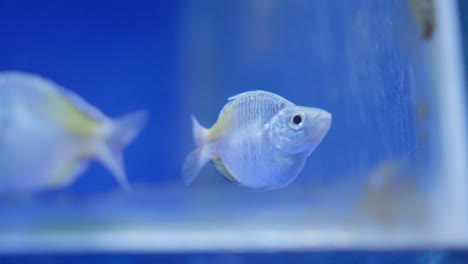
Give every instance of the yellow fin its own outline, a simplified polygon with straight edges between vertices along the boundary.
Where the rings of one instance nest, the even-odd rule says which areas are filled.
[[[208,131],[207,141],[213,141],[221,137],[221,136],[224,131],[229,125],[231,118],[231,112],[233,111],[232,108],[228,108],[224,107],[227,108],[222,110],[223,114],[222,113],[216,122]]]
[[[217,171],[221,174],[227,179],[232,182],[236,183],[240,184],[239,183],[235,178],[229,171],[224,164],[220,158],[213,158],[212,161]]]
[[[92,108],[80,98],[70,92],[66,95],[64,90],[63,92],[54,93],[50,98],[50,103],[48,108],[51,115],[63,126],[73,133],[86,136],[95,134],[99,128],[100,122],[97,118],[93,116],[84,109],[81,108]],[[73,99],[71,96],[77,97]]]
[[[55,174],[48,178],[45,184],[48,187],[55,187],[64,186],[72,182],[75,178],[79,174],[86,168],[86,163],[78,159],[74,159],[66,164],[64,167],[59,170]]]

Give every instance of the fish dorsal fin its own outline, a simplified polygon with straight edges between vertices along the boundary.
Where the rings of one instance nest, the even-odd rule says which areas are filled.
[[[50,111],[50,116],[54,118],[65,128],[74,133],[82,135],[92,135],[97,132],[97,130],[100,125],[109,119],[97,109],[89,104],[80,97],[72,92],[58,86],[57,92],[51,96],[47,109]]]
[[[288,104],[294,105],[293,103],[273,93],[261,90],[254,90],[256,91],[251,91],[243,92],[239,94],[232,96],[228,98],[228,101],[221,110],[217,118],[221,117],[224,112],[228,109],[231,104],[235,102],[235,100],[241,98],[241,97],[254,96],[262,96],[260,95],[268,96],[272,98],[275,98],[280,101],[283,101]]]
[[[99,122],[108,119],[98,109],[92,106],[76,94],[51,80],[45,78],[38,75],[16,71],[9,71],[0,73],[0,89],[9,91],[11,89],[15,89],[14,92],[6,92],[6,94],[14,93],[14,96],[34,107],[38,106],[45,111],[48,118],[54,119],[64,126],[75,132],[84,133],[91,131],[94,132],[93,126]]]
[[[109,119],[100,111],[100,110],[90,104],[81,97],[75,93],[65,88],[61,87],[60,86],[58,90],[59,94],[63,96],[65,100],[69,102],[70,103],[70,107],[74,107],[75,108],[83,114],[97,121],[101,121]]]
[[[266,93],[265,91],[257,90],[255,91],[251,91],[243,92],[239,94],[232,96],[228,98],[228,101],[232,101],[239,97],[244,96],[246,96],[250,94]]]
[[[218,118],[222,116],[222,115],[225,111],[234,101],[236,99],[239,97],[243,96],[260,92],[263,92],[261,91],[249,91],[245,92],[232,96],[228,98],[228,103],[226,103],[219,113]]]
[[[220,158],[213,158],[212,161],[217,171],[221,174],[227,179],[232,182],[236,183],[240,184],[239,183],[235,178],[229,171],[226,167],[223,162]]]

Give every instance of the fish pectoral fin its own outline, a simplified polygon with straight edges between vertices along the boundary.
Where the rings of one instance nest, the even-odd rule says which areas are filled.
[[[47,179],[46,184],[47,187],[57,187],[64,186],[72,182],[76,177],[77,176],[86,169],[87,165],[87,163],[83,161],[77,160],[73,160],[69,162],[66,165],[60,169],[53,175]]]
[[[226,167],[222,160],[219,158],[214,158],[211,160],[215,167],[218,172],[219,173],[225,177],[228,180],[235,183],[240,184],[235,178],[229,171]]]

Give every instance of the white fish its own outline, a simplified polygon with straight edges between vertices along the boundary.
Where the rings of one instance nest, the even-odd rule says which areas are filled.
[[[60,187],[72,183],[80,173],[84,171],[91,159],[97,159],[112,172],[119,184],[125,188],[129,188],[122,158],[122,150],[133,141],[145,124],[147,114],[142,111],[136,112],[114,120],[107,117],[97,109],[87,103],[77,95],[51,81],[32,74],[10,71],[0,73],[0,193],[11,192],[28,192]]]
[[[294,180],[303,168],[306,159],[323,139],[331,125],[331,114],[323,109],[297,106],[291,102],[275,94],[263,91],[249,91],[230,98],[228,102],[221,111],[215,124],[209,129],[203,128],[193,116],[193,133],[197,148],[187,156],[182,169],[185,183],[190,184],[196,177],[204,165],[211,160],[220,173],[230,180],[244,186],[257,189],[278,189],[286,186]]]

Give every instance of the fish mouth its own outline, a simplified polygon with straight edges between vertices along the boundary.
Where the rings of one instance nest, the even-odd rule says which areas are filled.
[[[332,114],[324,110],[321,110],[320,112],[316,114],[315,123],[314,121],[315,130],[316,128],[319,132],[318,134],[322,135],[326,134],[330,127],[331,127],[332,119]]]
[[[331,126],[332,120],[332,114],[324,110],[321,110],[320,112],[315,115],[314,121],[309,131],[311,131],[310,136],[310,140],[314,142],[314,144],[318,144],[325,136],[329,130]]]
[[[327,132],[331,126],[332,120],[332,114],[328,112],[324,111],[324,113],[323,113],[318,117],[318,121],[321,125],[325,133],[326,132]]]

